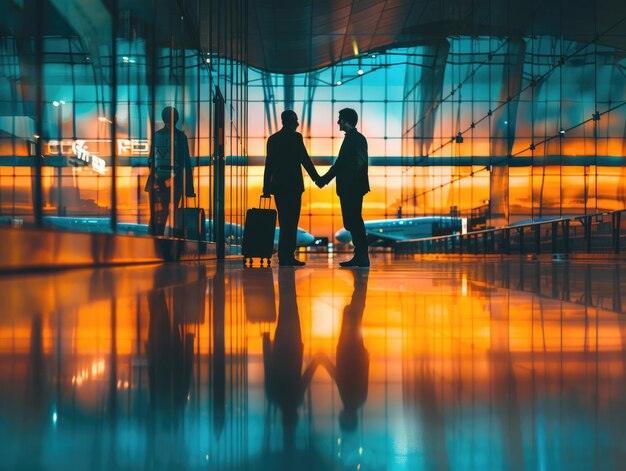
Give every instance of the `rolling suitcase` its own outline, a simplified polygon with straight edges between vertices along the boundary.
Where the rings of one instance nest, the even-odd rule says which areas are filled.
[[[175,221],[174,236],[177,237],[192,240],[206,240],[206,235],[205,214],[203,208],[177,208],[175,214]]]
[[[252,323],[267,324],[272,323],[276,321],[276,306],[273,273],[272,269],[268,267],[256,270],[243,270],[242,275],[243,297],[245,314],[248,321]]]
[[[259,202],[259,208],[251,208],[246,213],[242,245],[242,252],[244,259],[244,267],[246,264],[246,259],[249,259],[251,267],[253,264],[253,258],[260,258],[262,267],[265,259],[267,259],[267,265],[270,266],[273,249],[277,215],[276,210],[270,209],[271,201],[271,197],[264,198],[262,195]],[[267,208],[263,208],[263,200],[267,200]]]

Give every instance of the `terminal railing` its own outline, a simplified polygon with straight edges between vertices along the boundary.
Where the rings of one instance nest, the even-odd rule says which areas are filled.
[[[396,253],[427,254],[433,253],[450,254],[537,254],[619,254],[626,249],[626,224],[624,223],[626,210],[606,212],[589,215],[566,217],[499,228],[493,228],[467,233],[408,240],[395,242],[394,249]]]

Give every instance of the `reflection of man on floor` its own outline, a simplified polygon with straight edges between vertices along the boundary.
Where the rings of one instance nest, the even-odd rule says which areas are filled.
[[[368,272],[351,270],[354,281],[354,289],[350,303],[344,307],[341,328],[336,351],[336,366],[326,357],[321,357],[319,361],[328,371],[331,377],[335,380],[343,406],[339,419],[340,426],[343,431],[351,431],[356,429],[358,421],[357,411],[366,402],[368,393],[369,359],[369,354],[363,342],[362,319],[365,305],[368,277]]]
[[[295,433],[298,417],[298,407],[302,404],[305,392],[309,385],[317,365],[311,362],[302,373],[303,359],[303,347],[301,329],[295,289],[295,273],[293,269],[281,270],[279,272],[279,304],[277,324],[273,343],[270,339],[268,332],[263,335],[263,353],[265,376],[265,388],[267,399],[281,410],[282,416],[284,439],[284,446],[286,450],[293,450],[295,443]]]
[[[31,329],[30,346],[27,367],[27,378],[25,387],[21,395],[21,420],[19,426],[11,438],[17,440],[16,469],[44,469],[44,461],[44,451],[46,447],[50,404],[49,386],[46,373],[46,364],[44,350],[42,315],[36,313],[31,320]],[[7,464],[7,458],[3,457],[3,462]],[[13,387],[17,390],[17,382]]]
[[[147,432],[146,467],[150,469],[187,469],[188,453],[186,449],[184,429],[184,412],[191,386],[194,356],[194,334],[186,331],[186,315],[180,311],[190,300],[180,296],[180,290],[172,289],[172,271],[165,268],[155,270],[154,289],[147,294],[149,314],[148,336],[145,347],[148,360],[149,402],[150,407],[146,422]]]
[[[167,424],[172,423],[176,426],[179,418],[183,411],[190,390],[193,361],[193,354],[194,334],[185,332],[184,324],[173,321],[170,317],[164,288],[158,289],[154,289],[148,293],[148,304],[150,316],[148,338],[146,347],[149,363],[149,373],[150,401],[152,409],[157,415],[161,415]],[[180,308],[185,300],[179,299],[173,299],[174,308]]]

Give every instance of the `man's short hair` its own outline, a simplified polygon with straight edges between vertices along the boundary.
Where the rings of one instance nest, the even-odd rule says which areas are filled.
[[[179,115],[175,107],[165,107],[162,112],[162,119],[165,124],[171,124],[170,121],[172,117],[173,119],[173,125],[177,125],[176,124],[179,118]]]
[[[286,110],[281,113],[281,120],[283,124],[290,124],[298,121],[298,119],[297,115],[294,111],[290,110]]]
[[[339,118],[344,120],[348,122],[351,126],[355,127],[358,121],[358,116],[357,112],[353,109],[349,108],[345,108],[339,111]]]

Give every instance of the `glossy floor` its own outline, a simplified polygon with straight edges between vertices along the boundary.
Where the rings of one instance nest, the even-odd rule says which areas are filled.
[[[622,307],[622,293],[626,294],[626,267],[616,264],[490,260],[468,262],[395,260],[389,255],[373,256],[371,270],[339,270],[327,255],[314,255],[304,268],[243,268],[238,260],[219,265],[173,264],[0,278],[0,469],[348,469],[619,469],[626,456],[626,316]]]

